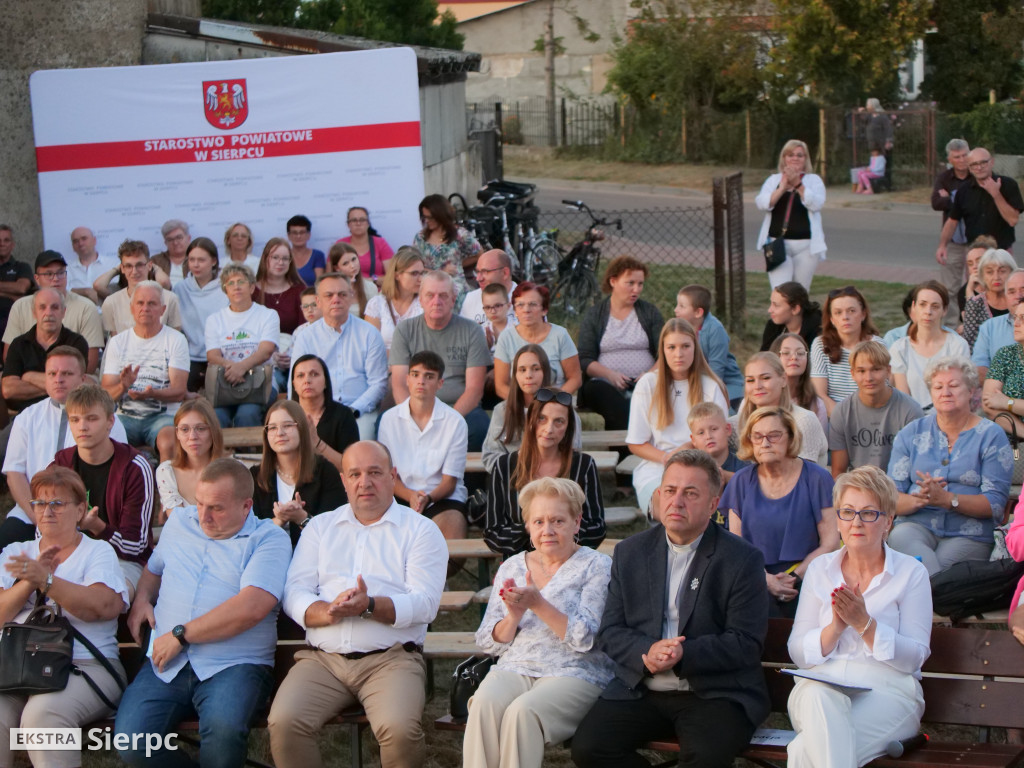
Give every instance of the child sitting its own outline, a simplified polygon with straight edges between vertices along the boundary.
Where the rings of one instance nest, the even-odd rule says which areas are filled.
[[[732,432],[732,428],[721,408],[716,403],[704,401],[695,405],[690,409],[687,419],[691,434],[690,440],[694,448],[705,451],[718,463],[722,471],[723,483],[728,483],[734,473],[749,463],[739,459],[729,445],[729,438]]]
[[[481,294],[481,302],[486,319],[482,326],[491,356],[493,360],[495,346],[502,331],[507,327],[509,320],[508,312],[509,296],[506,287],[500,283],[491,283],[483,288]]]
[[[692,284],[680,288],[674,313],[676,317],[687,320],[697,332],[699,344],[709,366],[727,388],[727,398],[732,409],[736,409],[744,396],[744,380],[735,358],[730,349],[730,338],[721,322],[710,313],[712,297],[710,291],[702,285]]]
[[[871,157],[868,167],[864,167],[851,169],[851,180],[854,184],[854,192],[861,194],[875,194],[870,180],[883,177],[885,173],[886,159],[881,149],[873,147],[870,152]]]

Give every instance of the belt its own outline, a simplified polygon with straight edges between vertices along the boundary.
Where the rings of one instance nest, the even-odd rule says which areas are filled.
[[[365,652],[361,652],[341,653],[340,656],[348,660],[358,660],[369,656],[383,653],[391,649],[390,648],[383,648]],[[422,653],[423,649],[421,645],[409,641],[401,645],[402,650],[409,653]]]

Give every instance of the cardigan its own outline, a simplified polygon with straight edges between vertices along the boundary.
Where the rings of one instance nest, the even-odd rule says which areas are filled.
[[[305,503],[305,509],[311,518],[323,512],[332,511],[347,503],[347,494],[342,484],[339,472],[335,467],[317,454],[314,458],[314,468],[313,477],[310,482],[296,486],[295,490]],[[253,503],[253,512],[258,518],[273,519],[273,504],[278,501],[276,481],[271,491],[265,491],[258,485],[259,464],[249,468],[254,480]],[[287,531],[290,535],[293,549],[298,542],[302,529],[297,523],[290,522],[287,527]]]
[[[598,361],[600,354],[600,344],[610,317],[610,297],[606,297],[601,303],[589,308],[582,318],[579,333],[578,347],[581,368],[585,378],[590,378],[586,372],[589,364]],[[655,305],[638,298],[634,306],[639,321],[648,337],[650,354],[655,360],[658,356],[658,339],[664,323],[663,317]]]

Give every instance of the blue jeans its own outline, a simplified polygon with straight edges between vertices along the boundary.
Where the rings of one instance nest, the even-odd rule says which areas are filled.
[[[265,407],[256,403],[246,403],[232,406],[224,406],[215,408],[215,412],[222,428],[262,426]]]
[[[164,426],[174,426],[173,415],[162,414],[146,417],[132,417],[119,412],[118,417],[125,429],[129,444],[133,446],[140,446],[155,447],[158,433]]]
[[[480,451],[488,429],[490,425],[490,419],[482,407],[478,406],[465,415],[468,431],[468,445],[467,450],[471,452]]]
[[[253,664],[236,664],[201,682],[187,663],[169,684],[156,677],[150,660],[146,660],[122,698],[115,721],[115,733],[120,734],[153,733],[164,734],[175,731],[181,721],[197,712],[199,718],[200,752],[199,765],[203,768],[239,768],[246,760],[250,722],[265,704],[273,686],[273,667]],[[164,768],[196,765],[183,750],[159,750],[146,757],[145,740],[140,741],[137,749],[119,750],[120,757],[130,766]]]

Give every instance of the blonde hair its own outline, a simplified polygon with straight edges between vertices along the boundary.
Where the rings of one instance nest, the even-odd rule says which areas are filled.
[[[757,409],[751,413],[741,431],[739,449],[737,453],[738,458],[745,461],[755,461],[751,434],[754,426],[762,420],[773,417],[779,418],[789,435],[789,443],[787,453],[787,458],[797,458],[802,447],[802,438],[794,418],[791,412],[779,406],[768,406]]]
[[[795,139],[791,139],[784,144],[780,152],[778,160],[778,172],[783,174],[785,165],[785,159],[786,155],[791,154],[793,150],[799,148],[803,149],[805,156],[805,162],[804,173],[813,173],[813,166],[810,153],[806,143],[800,140]]]
[[[894,482],[881,468],[871,465],[864,465],[840,475],[836,480],[833,491],[833,506],[838,508],[845,493],[849,490],[860,490],[875,497],[881,511],[891,519],[895,517],[896,513],[899,494]]]
[[[717,418],[726,419],[726,415],[720,406],[713,402],[705,401],[692,406],[687,416],[687,423],[691,428],[698,420],[710,418]]]
[[[658,354],[656,364],[656,382],[648,414],[649,421],[658,429],[664,429],[675,421],[674,405],[674,387],[672,373],[664,352],[665,340],[670,333],[680,333],[687,336],[692,340],[694,348],[693,361],[687,374],[688,388],[688,405],[692,407],[704,400],[703,377],[709,377],[725,392],[725,387],[708,365],[699,344],[696,332],[689,322],[681,318],[672,318],[665,323],[658,340]]]
[[[528,510],[537,496],[541,496],[558,499],[566,504],[573,520],[581,520],[585,496],[579,485],[574,481],[567,478],[560,478],[542,477],[528,483],[518,494],[518,499],[522,512],[521,517],[528,531]]]
[[[782,378],[783,384],[778,405],[789,413],[792,408],[792,399],[788,384],[788,377],[780,358],[775,352],[758,352],[751,356],[744,367],[744,380],[746,376],[746,369],[753,363],[762,362],[768,365],[774,374]],[[742,432],[748,419],[757,407],[749,398],[745,397],[738,412],[738,420],[737,424],[738,430]]]

